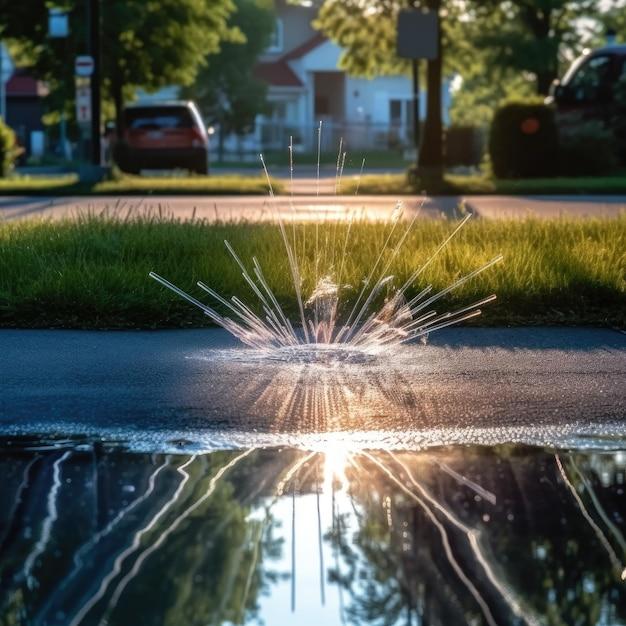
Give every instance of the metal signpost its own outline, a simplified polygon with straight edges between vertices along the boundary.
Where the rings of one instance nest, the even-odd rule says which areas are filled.
[[[88,31],[87,47],[92,63],[92,67],[90,75],[91,85],[91,160],[92,164],[99,167],[101,163],[101,103],[100,99],[101,91],[101,13],[100,0],[85,0],[87,17]]]
[[[3,43],[0,40],[0,118],[6,122],[6,84],[12,75],[14,68],[12,60]]]
[[[75,97],[76,107],[76,118],[78,123],[87,130],[90,128],[92,118],[91,95],[91,89],[88,78],[84,83],[77,78],[76,83],[76,93]]]
[[[76,120],[81,130],[81,134],[83,145],[83,155],[85,155],[85,144],[91,145],[94,139],[90,136],[92,117],[92,92],[91,77],[93,73],[94,65],[93,58],[88,55],[76,56],[75,63],[75,94]]]
[[[397,53],[400,58],[412,59],[413,97],[413,114],[414,136],[416,155],[419,156],[420,136],[419,113],[419,59],[433,60],[437,58],[439,53],[438,44],[438,15],[434,12],[427,12],[416,9],[404,9],[398,14],[397,29]]]

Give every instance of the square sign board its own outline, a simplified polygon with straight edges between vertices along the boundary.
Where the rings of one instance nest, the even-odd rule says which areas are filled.
[[[413,59],[435,59],[439,56],[438,43],[438,15],[434,12],[425,12],[413,9],[406,9],[399,12],[397,24],[397,53],[399,57]]]

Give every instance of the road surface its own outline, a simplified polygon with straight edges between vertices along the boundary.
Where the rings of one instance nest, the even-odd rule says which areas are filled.
[[[150,195],[144,196],[100,196],[66,197],[0,196],[0,219],[10,220],[40,217],[55,219],[74,216],[88,211],[99,213],[106,211],[122,215],[166,213],[181,219],[199,218],[209,220],[274,220],[278,214],[287,221],[294,216],[302,220],[329,219],[344,219],[353,214],[372,220],[388,219],[399,201],[405,205],[405,217],[411,217],[416,209],[422,205],[421,216],[429,218],[450,217],[463,205],[484,219],[523,219],[530,216],[539,218],[584,217],[616,217],[626,211],[626,196],[438,196],[424,199],[418,196],[365,196],[303,195],[278,197],[274,202],[268,196],[161,196]]]
[[[339,431],[372,447],[384,445],[415,446],[449,443],[491,443],[515,441],[543,444],[585,435],[622,436],[626,433],[626,335],[613,330],[525,328],[509,329],[466,328],[449,329],[433,334],[428,345],[410,345],[392,355],[336,365],[274,361],[242,348],[224,331],[215,329],[171,331],[99,332],[80,331],[0,330],[0,434],[81,434],[157,446],[182,438],[200,446],[274,445],[301,442],[322,433]]]

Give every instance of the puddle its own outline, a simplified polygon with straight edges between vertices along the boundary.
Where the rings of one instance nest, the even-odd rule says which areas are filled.
[[[412,624],[626,624],[626,441],[618,437],[563,439],[556,448],[518,444],[433,446],[421,449],[390,445],[373,446],[375,440],[331,433],[290,446],[210,450],[191,439],[171,438],[161,451],[140,451],[121,440],[116,444],[88,438],[12,437],[0,441],[0,624],[67,626],[99,624],[163,626],[264,623],[269,625]]]

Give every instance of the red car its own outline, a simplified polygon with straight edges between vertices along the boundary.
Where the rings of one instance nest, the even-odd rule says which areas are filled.
[[[115,160],[119,168],[128,173],[137,174],[143,169],[168,169],[181,168],[200,174],[208,174],[209,164],[209,140],[207,131],[196,105],[192,102],[184,101],[128,105],[124,111],[124,128],[122,140],[118,142],[115,151]]]

